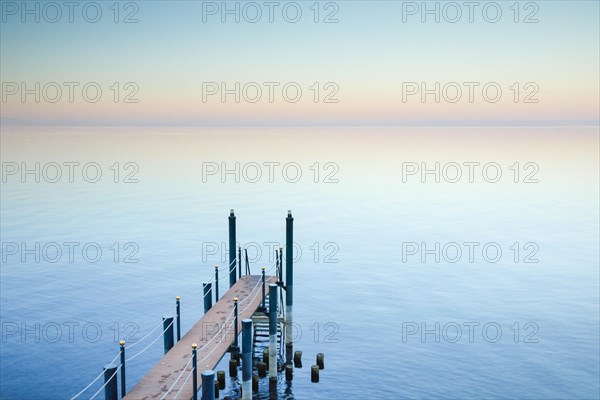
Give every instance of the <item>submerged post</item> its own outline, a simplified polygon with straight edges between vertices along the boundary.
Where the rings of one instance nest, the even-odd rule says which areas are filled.
[[[192,376],[193,400],[197,400],[197,348],[197,344],[193,342],[192,347]]]
[[[231,208],[229,218],[229,272],[230,288],[236,283],[236,218],[234,214],[234,210]]]
[[[125,364],[125,343],[124,339],[119,341],[120,347],[120,356],[121,368],[120,372],[121,378],[121,397],[123,398],[126,394],[126,385]]]
[[[215,378],[215,372],[212,370],[205,370],[201,372],[202,386],[202,400],[215,400],[215,390],[214,392],[215,384],[214,385]]]
[[[293,315],[292,311],[293,305],[293,219],[291,210],[288,210],[288,214],[286,220],[286,281],[285,285],[286,289],[286,308],[285,331],[286,339],[285,337],[286,349],[286,363],[291,363],[293,352],[292,333]]]
[[[210,283],[204,283],[203,286],[204,309],[205,314],[209,311],[212,306],[212,292],[211,294],[212,284]]]
[[[177,328],[176,332],[177,336],[177,340],[178,342],[181,338],[181,327],[180,308],[180,296],[176,296],[176,316]]]
[[[252,319],[244,319],[242,322],[242,400],[252,400]]]
[[[215,265],[215,283],[214,281],[215,287],[215,303],[218,302],[219,298],[219,266],[217,265]]]
[[[163,317],[163,327],[164,351],[165,355],[174,345],[173,317]]]
[[[104,377],[105,387],[104,385],[105,400],[118,400],[118,393],[116,371],[117,373],[117,366],[113,364],[108,365],[104,366]]]
[[[270,284],[269,287],[269,379],[277,381],[277,351],[276,347],[277,325],[277,304],[278,286],[275,284]]]

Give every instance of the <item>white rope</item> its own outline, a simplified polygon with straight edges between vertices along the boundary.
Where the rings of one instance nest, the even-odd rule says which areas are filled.
[[[78,393],[71,398],[71,400],[73,400],[75,399],[91,387],[98,379],[104,375],[104,371],[103,371],[83,389]],[[117,359],[120,355],[120,351],[115,358],[108,364],[113,364]]]
[[[111,376],[104,384],[90,399],[91,400],[93,400],[106,386],[115,376],[120,369],[121,367],[121,365],[119,365]]]
[[[219,329],[212,337],[209,341],[202,345],[202,346],[199,350],[204,349],[208,345],[216,338],[220,336],[220,334],[224,327],[226,327],[229,320],[234,315],[235,309],[233,309],[228,316]],[[163,400],[173,389],[173,388],[179,380],[189,364],[193,360],[190,359],[178,377],[167,391],[160,399]],[[256,289],[263,280],[259,280],[259,281],[251,291],[242,301],[238,302],[239,305],[242,302],[247,300],[250,296]],[[209,353],[204,356],[201,360],[197,361],[197,364],[202,362],[208,358],[217,348],[216,345]],[[235,323],[235,319],[234,318],[226,329],[225,334],[230,331]],[[176,399],[179,394],[187,381],[187,378],[177,393],[175,397]],[[258,295],[258,290],[252,299],[252,302]],[[242,311],[242,312],[246,310],[250,305],[249,303]]]
[[[192,370],[186,379],[185,379],[180,388],[173,399],[176,400],[179,395],[187,382],[194,372],[194,369],[192,369]]]
[[[160,399],[161,400],[165,399],[165,398],[171,391],[176,384],[181,378],[191,362],[192,362],[193,358],[191,356],[187,363],[183,368],[181,372],[177,378],[173,383],[169,389],[167,391]]]
[[[142,342],[147,338],[154,332],[163,324],[162,321],[154,327],[151,331],[142,338],[137,341],[126,347],[126,349],[130,349],[134,347]]]
[[[136,358],[143,353],[155,343],[162,335],[158,335],[150,344],[140,351],[126,360],[126,362],[128,362]],[[167,327],[163,330],[162,334],[164,335],[164,334],[172,325],[174,321],[172,320]]]

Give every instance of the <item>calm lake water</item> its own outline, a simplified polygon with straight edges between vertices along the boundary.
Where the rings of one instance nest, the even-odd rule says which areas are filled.
[[[248,248],[253,273],[273,264],[272,248],[284,244],[286,210],[293,210],[296,247],[294,316],[298,325],[296,349],[303,350],[305,368],[296,371],[290,394],[297,399],[499,398],[590,399],[599,398],[599,200],[598,127],[478,127],[144,128],[2,127],[2,154],[1,387],[2,399],[68,399],[87,385],[117,353],[119,338],[132,343],[148,334],[164,315],[174,314],[174,296],[181,295],[184,333],[202,314],[201,291],[215,264],[226,265],[227,215],[235,208],[239,244]],[[162,355],[161,339],[126,367],[130,389]],[[324,352],[326,365],[319,384],[310,384],[310,367],[317,352]],[[135,353],[157,336],[157,331],[130,353]],[[81,398],[88,398],[101,386],[98,382]]]

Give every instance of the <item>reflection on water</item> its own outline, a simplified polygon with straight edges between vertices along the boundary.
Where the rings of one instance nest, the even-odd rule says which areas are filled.
[[[304,352],[305,368],[296,371],[291,390],[297,399],[328,398],[597,398],[599,394],[598,157],[597,127],[539,128],[156,128],[2,128],[2,243],[2,398],[67,398],[85,386],[118,351],[118,338],[141,339],[166,315],[174,313],[174,296],[182,296],[184,332],[202,315],[201,288],[216,264],[226,264],[228,209],[236,209],[238,241],[247,247],[254,272],[273,263],[273,249],[285,242],[285,211],[294,210],[295,226],[297,348]],[[131,388],[162,354],[161,341],[126,367]],[[319,384],[310,384],[310,366],[317,352],[325,353],[327,363]]]

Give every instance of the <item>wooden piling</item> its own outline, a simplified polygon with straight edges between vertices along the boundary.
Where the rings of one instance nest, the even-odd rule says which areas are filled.
[[[316,357],[316,363],[319,367],[320,370],[324,369],[324,354],[322,353],[318,353]]]
[[[225,375],[225,371],[224,370],[220,370],[218,371],[217,372],[217,382],[219,383],[219,387],[221,390],[225,389],[226,381]]]
[[[319,381],[319,366],[317,365],[313,365],[311,368],[311,382],[318,383]]]
[[[257,365],[258,376],[261,378],[262,378],[266,377],[267,371],[267,364],[263,362],[258,362]]]
[[[294,354],[294,364],[295,368],[302,368],[302,359],[301,361],[302,355],[302,351],[296,351]]]

